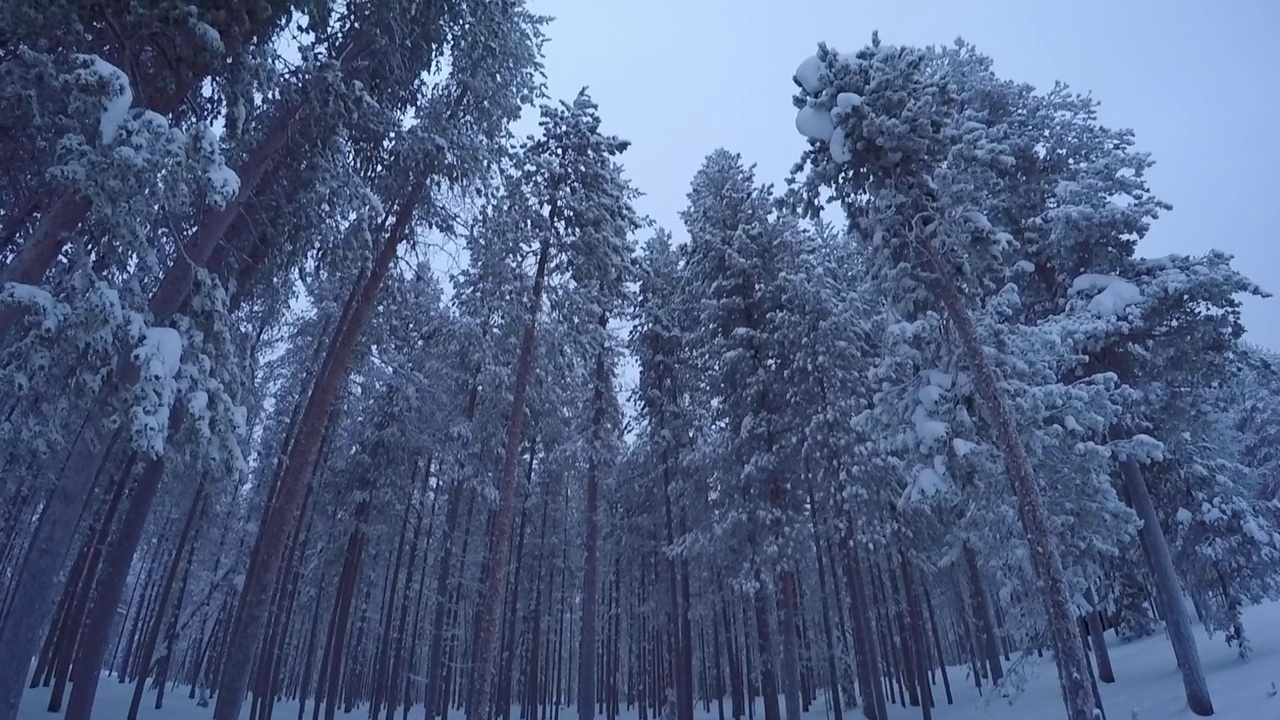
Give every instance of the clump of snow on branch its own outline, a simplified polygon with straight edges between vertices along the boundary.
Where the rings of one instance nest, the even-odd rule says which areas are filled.
[[[1109,275],[1091,274],[1082,274],[1074,280],[1071,289],[1073,293],[1082,293],[1097,292],[1088,303],[1088,310],[1100,316],[1119,316],[1125,313],[1129,307],[1140,303],[1143,298],[1141,290],[1134,284],[1121,278]]]
[[[140,344],[132,355],[140,370],[140,379],[136,389],[137,401],[131,412],[133,439],[138,449],[156,458],[163,453],[169,426],[171,409],[178,390],[175,379],[181,366],[183,340],[176,329],[165,327],[150,327],[143,332]]]
[[[77,54],[73,57],[83,65],[83,69],[76,72],[76,78],[85,85],[105,87],[105,95],[99,124],[100,140],[105,146],[114,142],[133,102],[133,93],[126,73],[97,55],[91,54]]]

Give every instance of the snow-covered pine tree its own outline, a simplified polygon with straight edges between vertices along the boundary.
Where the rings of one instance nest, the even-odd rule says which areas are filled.
[[[889,292],[900,312],[913,313],[920,307],[937,306],[954,326],[1005,462],[1044,604],[1064,701],[1070,720],[1091,719],[1096,703],[1075,622],[1059,548],[1053,538],[1040,489],[1024,443],[1010,414],[1007,393],[998,386],[971,308],[981,295],[985,269],[1014,241],[1002,220],[984,214],[987,195],[997,192],[1010,159],[1003,146],[1023,139],[1013,136],[999,104],[988,101],[1003,89],[981,56],[882,45],[875,36],[870,46],[852,55],[841,55],[825,47],[798,67],[797,128],[812,141],[796,171],[810,170],[797,187],[806,208],[816,216],[822,191],[829,188],[846,213],[852,229],[870,246],[868,268],[873,275],[895,281]]]
[[[584,290],[600,294],[586,301],[596,317],[620,291],[625,277],[615,264],[629,256],[622,250],[637,221],[630,204],[632,191],[622,178],[614,159],[628,147],[627,141],[600,133],[601,122],[594,101],[583,91],[570,103],[542,106],[541,136],[529,138],[518,151],[515,172],[508,185],[515,231],[536,242],[536,267],[518,355],[513,372],[512,395],[491,532],[489,536],[482,604],[477,619],[476,672],[472,711],[488,717],[498,710],[494,705],[501,617],[505,596],[502,580],[507,564],[513,524],[517,469],[525,437],[526,403],[542,306],[566,280],[584,282]]]

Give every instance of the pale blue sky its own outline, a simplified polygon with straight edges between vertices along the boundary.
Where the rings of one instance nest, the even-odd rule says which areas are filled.
[[[550,90],[557,98],[569,98],[585,84],[599,104],[608,130],[634,142],[624,159],[630,178],[646,195],[639,209],[679,234],[678,216],[692,175],[708,152],[721,145],[756,163],[760,179],[780,183],[805,145],[794,129],[792,72],[821,40],[845,52],[863,46],[877,29],[885,42],[897,44],[945,44],[960,35],[994,58],[999,74],[1045,88],[1058,78],[1099,98],[1104,122],[1135,129],[1140,146],[1158,161],[1150,177],[1154,190],[1175,208],[1159,220],[1141,251],[1145,254],[1196,253],[1216,247],[1236,255],[1238,266],[1267,289],[1280,295],[1280,249],[1277,245],[1280,186],[1280,0],[929,0],[866,2],[856,0],[530,0],[533,11],[553,16],[546,61]],[[1280,350],[1280,300],[1248,300],[1245,316],[1252,340]]]

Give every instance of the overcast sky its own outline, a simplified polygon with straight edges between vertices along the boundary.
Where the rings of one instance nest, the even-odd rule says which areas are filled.
[[[1141,250],[1145,255],[1194,254],[1216,247],[1236,255],[1237,265],[1267,290],[1280,294],[1280,248],[1277,218],[1280,208],[1280,0],[929,0],[868,2],[864,0],[530,0],[533,11],[554,17],[545,61],[552,94],[567,99],[586,85],[600,106],[606,129],[635,143],[623,159],[630,178],[645,195],[639,209],[682,236],[678,215],[692,176],[706,154],[721,145],[757,164],[759,180],[780,183],[805,146],[794,128],[792,73],[821,40],[844,52],[866,45],[874,29],[891,44],[940,44],[961,36],[992,57],[1000,75],[1046,88],[1059,79],[1100,99],[1103,122],[1136,130],[1140,148],[1152,153],[1157,163],[1149,178],[1156,193],[1175,208],[1159,220]],[[1245,316],[1251,340],[1280,350],[1280,298],[1246,301]]]

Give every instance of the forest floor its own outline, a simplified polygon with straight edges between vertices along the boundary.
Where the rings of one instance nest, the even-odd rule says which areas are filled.
[[[1227,646],[1221,634],[1210,640],[1200,628],[1199,648],[1216,711],[1215,720],[1280,720],[1280,618],[1280,603],[1270,603],[1247,609],[1244,621],[1253,652],[1248,662],[1239,659],[1235,649]],[[1186,708],[1180,679],[1169,643],[1163,634],[1128,644],[1109,637],[1116,684],[1101,685],[1107,720],[1178,720],[1194,717]],[[935,691],[940,704],[934,711],[935,720],[1059,720],[1065,717],[1051,660],[1031,658],[1019,667],[1024,683],[1021,691],[1011,697],[993,696],[980,697],[968,678],[968,668],[952,668],[950,672],[956,703],[947,707],[940,681]],[[201,708],[187,697],[186,688],[177,688],[167,694],[164,710],[153,710],[155,692],[145,693],[139,720],[210,720],[212,708]],[[124,720],[133,688],[104,678],[94,714],[95,720]],[[46,720],[57,716],[46,711],[49,689],[40,688],[26,692],[18,720]],[[906,720],[920,717],[920,708],[890,707],[890,720]],[[827,720],[833,717],[820,699],[805,716],[807,720]],[[278,720],[293,720],[297,713],[296,703],[283,703],[274,714]],[[697,720],[719,720],[714,702],[708,714],[699,703]],[[356,720],[369,716],[367,707],[341,717]],[[845,720],[862,720],[860,710],[846,711]],[[577,715],[563,708],[560,720],[573,720]],[[422,720],[421,707],[410,713],[410,720]],[[635,712],[623,714],[621,720],[634,720]],[[451,715],[450,720],[463,720],[460,713]],[[243,717],[247,717],[249,705],[246,701]]]

